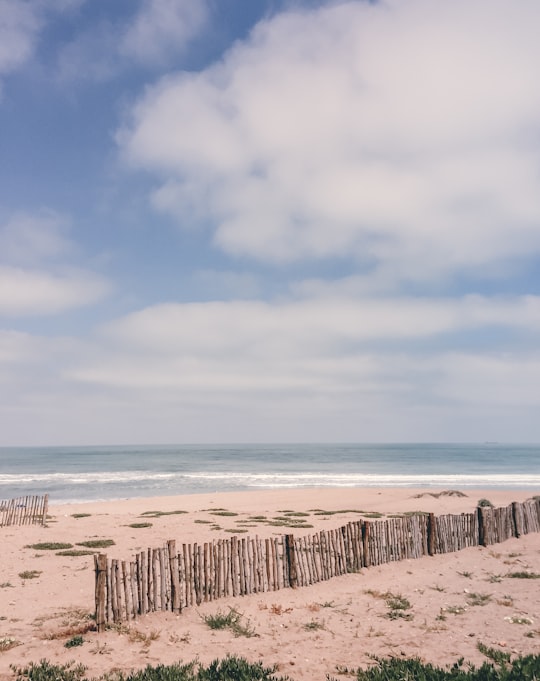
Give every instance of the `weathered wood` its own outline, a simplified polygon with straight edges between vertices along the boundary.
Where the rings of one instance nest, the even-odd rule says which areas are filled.
[[[122,575],[122,579],[124,591],[125,613],[126,620],[129,621],[130,619],[130,612],[132,603],[131,592],[131,584],[128,578],[128,573],[127,569],[126,560],[121,562]]]
[[[288,586],[295,589],[298,585],[297,563],[296,554],[294,543],[294,536],[288,533],[285,537],[285,558],[287,566],[288,578]]]
[[[428,516],[427,533],[427,551],[429,556],[434,556],[436,552],[437,526],[434,513],[430,513]]]
[[[107,620],[106,593],[107,571],[107,554],[94,555],[95,573],[95,618],[97,631],[100,633],[105,631]]]

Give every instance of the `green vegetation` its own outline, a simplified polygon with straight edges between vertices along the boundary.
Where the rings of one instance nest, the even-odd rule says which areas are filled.
[[[493,508],[493,504],[490,500],[483,498],[478,501],[477,506],[480,507],[489,508]]]
[[[70,516],[77,519],[87,517],[89,517],[93,514],[87,513],[75,513]]]
[[[0,638],[0,652],[4,652],[10,649],[19,645],[19,642],[14,638],[7,636],[3,636],[5,637]]]
[[[63,556],[78,557],[83,556],[94,555],[95,551],[83,549],[67,549],[69,550],[61,551],[57,552],[56,555]]]
[[[250,638],[257,635],[248,621],[244,625],[243,620],[243,615],[233,608],[229,608],[229,612],[227,614],[220,611],[213,615],[207,615],[203,617],[205,622],[212,630],[225,629],[229,628],[236,637],[243,636]]]
[[[141,517],[158,517],[162,516],[180,514],[184,514],[188,511],[180,510],[175,510],[173,511],[148,511],[141,513]]]
[[[29,570],[19,573],[19,577],[24,580],[33,579],[39,577],[40,574],[41,576],[41,571],[35,570]]]
[[[87,548],[105,548],[111,546],[115,544],[114,540],[110,539],[97,539],[93,540],[89,540],[81,542],[77,542],[77,546],[83,546]]]
[[[222,516],[226,517],[233,516],[238,516],[238,513],[230,511],[224,510],[217,510],[211,512],[211,515]]]
[[[356,681],[536,681],[540,676],[540,655],[519,656],[511,660],[510,655],[479,644],[478,649],[490,660],[477,667],[460,659],[450,667],[441,667],[423,662],[417,658],[407,659],[396,657],[382,659],[374,658],[374,665],[365,670],[336,665],[336,673],[345,674]],[[276,676],[276,667],[266,667],[260,662],[250,663],[242,657],[228,656],[222,660],[215,660],[206,666],[196,661],[167,665],[149,666],[139,671],[126,673],[115,671],[114,676],[107,674],[95,681],[106,681],[113,678],[117,681],[293,681],[289,676]],[[74,662],[63,665],[55,665],[43,659],[38,663],[31,663],[24,667],[12,667],[16,681],[90,681],[83,666]],[[327,676],[327,681],[336,681],[334,677]]]
[[[510,578],[531,579],[536,579],[540,578],[540,574],[532,572],[524,571],[517,571],[515,572],[511,572],[506,574],[505,576]]]
[[[36,550],[51,550],[56,551],[60,550],[73,548],[73,544],[69,543],[61,542],[43,542],[26,546],[26,548],[30,548]]]
[[[491,598],[491,594],[486,594],[473,592],[467,595],[467,602],[469,606],[483,606],[490,602]]]
[[[65,642],[64,647],[68,648],[75,647],[83,645],[84,640],[82,636],[80,635],[75,635],[67,641]]]
[[[150,522],[140,522],[136,523],[132,523],[128,525],[129,527],[138,529],[139,528],[146,528],[151,527],[154,525]]]

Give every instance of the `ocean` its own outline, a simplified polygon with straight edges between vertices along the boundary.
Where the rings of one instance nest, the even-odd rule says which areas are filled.
[[[281,444],[126,446],[0,448],[0,499],[5,500],[21,496],[49,494],[51,503],[63,503],[214,492],[282,488],[323,487],[424,487],[454,489],[475,488],[540,490],[540,445],[485,444]]]

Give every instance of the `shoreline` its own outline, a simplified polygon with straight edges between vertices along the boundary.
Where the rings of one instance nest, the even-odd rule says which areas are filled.
[[[465,496],[434,488],[312,488],[136,498],[113,501],[50,505],[48,527],[26,525],[0,528],[3,545],[1,561],[3,586],[0,590],[0,638],[11,638],[19,645],[0,653],[0,680],[13,679],[9,664],[24,665],[44,658],[58,665],[73,659],[85,665],[94,677],[116,668],[127,671],[151,665],[200,659],[204,664],[232,653],[269,665],[275,664],[293,679],[321,679],[336,674],[335,664],[354,668],[370,664],[370,654],[414,656],[440,664],[451,664],[461,656],[476,664],[485,659],[476,647],[478,642],[505,652],[524,654],[537,650],[540,639],[540,594],[531,580],[508,578],[510,571],[540,574],[540,532],[487,547],[473,547],[456,552],[374,566],[309,586],[221,599],[187,608],[180,614],[153,612],[99,634],[90,630],[94,600],[94,568],[92,555],[69,556],[30,547],[43,542],[66,542],[81,550],[80,542],[109,538],[114,544],[105,550],[110,557],[126,561],[136,552],[163,545],[169,539],[187,543],[214,541],[231,535],[269,537],[290,532],[298,535],[336,528],[365,515],[374,519],[407,512],[432,512],[439,515],[473,511],[480,498],[488,498],[496,507],[533,497],[534,491],[478,489],[461,491]],[[251,637],[236,637],[230,630],[212,631],[203,617],[235,608],[256,634]],[[401,594],[411,604],[402,617],[389,620],[385,593]],[[292,529],[269,523],[289,512],[297,513],[305,526]],[[65,649],[65,642],[78,633],[85,640],[80,647]],[[486,599],[484,605],[469,605],[471,593]],[[19,575],[34,571],[37,577],[23,579]]]

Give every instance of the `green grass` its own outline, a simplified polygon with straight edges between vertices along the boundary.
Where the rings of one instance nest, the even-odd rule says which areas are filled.
[[[5,637],[0,638],[0,652],[4,652],[10,649],[19,645],[18,641],[12,637],[8,636],[3,636]]]
[[[64,647],[68,648],[77,647],[83,645],[84,641],[83,637],[80,635],[76,635],[74,636],[64,643]]]
[[[243,615],[233,608],[229,608],[228,612],[219,611],[212,615],[206,615],[203,619],[210,629],[217,630],[230,629],[235,637],[244,636],[249,638],[257,635],[248,620],[245,624],[243,621]]]
[[[238,513],[230,511],[224,510],[217,510],[211,512],[211,515],[229,517],[236,516],[240,515]]]
[[[493,504],[490,500],[483,498],[478,501],[477,506],[480,507],[489,508],[493,508]]]
[[[467,595],[467,602],[469,606],[484,606],[491,601],[491,595],[489,594],[472,592]]]
[[[132,523],[128,525],[129,527],[138,529],[141,528],[146,528],[151,527],[154,525],[152,523],[148,522],[139,522],[137,523]]]
[[[143,517],[157,517],[171,515],[182,514],[186,514],[188,511],[180,510],[175,510],[173,511],[146,511],[140,514],[142,518]]]
[[[83,556],[94,555],[95,551],[84,549],[67,549],[69,550],[60,551],[55,554],[61,556],[78,557]]]
[[[26,546],[26,548],[30,548],[36,550],[49,550],[56,551],[60,550],[73,548],[73,544],[64,542],[43,542]]]
[[[25,580],[37,578],[38,577],[42,574],[41,571],[35,570],[28,570],[22,572],[18,575],[21,579]]]
[[[506,574],[505,576],[510,578],[529,579],[536,579],[540,578],[540,574],[532,572],[524,571],[517,571],[515,572],[511,572]]]
[[[461,658],[451,666],[444,667],[422,662],[419,658],[405,659],[399,657],[381,658],[373,657],[373,662],[369,669],[356,669],[336,664],[336,672],[356,681],[537,681],[540,677],[540,655],[528,655],[511,658],[508,654],[478,645],[480,651],[489,659],[479,666],[467,663]],[[221,660],[216,659],[206,666],[197,661],[167,665],[148,666],[138,671],[126,672],[115,671],[100,677],[94,681],[106,681],[113,678],[117,681],[294,681],[290,676],[276,676],[276,667],[265,667],[261,662],[251,663],[240,657],[228,656]],[[91,681],[84,666],[72,662],[62,665],[53,665],[45,659],[23,667],[11,666],[16,681]],[[327,681],[337,681],[334,677],[327,675]]]
[[[110,539],[96,539],[94,540],[89,540],[81,542],[77,542],[77,546],[83,546],[87,548],[106,548],[115,544],[114,540]]]
[[[70,516],[77,519],[87,517],[89,517],[93,514],[87,513],[75,513]]]

